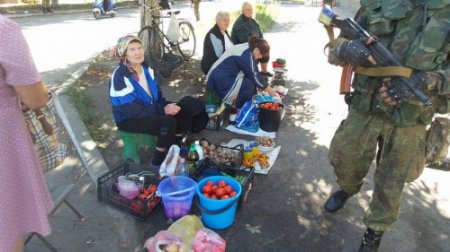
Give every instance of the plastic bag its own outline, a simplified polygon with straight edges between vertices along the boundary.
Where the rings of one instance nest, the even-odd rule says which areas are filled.
[[[174,13],[172,13],[171,16],[169,26],[166,33],[168,38],[170,42],[177,42],[180,36],[179,29],[179,24]]]
[[[193,247],[194,252],[224,252],[226,248],[226,241],[213,231],[207,228],[203,228],[199,229],[196,235],[192,244],[192,249]]]
[[[174,233],[169,231],[163,230],[164,231],[159,231],[156,235],[146,240],[144,244],[144,248],[145,248],[150,252],[170,252],[168,251],[178,252],[183,245],[183,243],[179,237]]]
[[[259,130],[258,113],[258,106],[255,102],[251,101],[247,101],[239,111],[236,118],[236,127],[240,129],[245,130],[249,132],[256,132]]]
[[[172,232],[178,235],[186,246],[188,248],[190,248],[195,236],[200,229],[203,228],[203,224],[199,217],[195,215],[187,215],[174,222],[167,230]]]
[[[161,165],[160,167],[160,171],[159,172],[161,177],[171,176],[175,176],[177,171],[176,170],[178,166],[178,161],[180,152],[180,148],[176,145],[172,145],[169,150],[165,159]]]

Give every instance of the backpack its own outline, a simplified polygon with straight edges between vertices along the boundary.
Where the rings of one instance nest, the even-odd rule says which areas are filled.
[[[448,152],[448,148],[450,144],[450,119],[443,117],[435,117],[426,133],[426,162],[436,162],[443,161],[447,156]]]

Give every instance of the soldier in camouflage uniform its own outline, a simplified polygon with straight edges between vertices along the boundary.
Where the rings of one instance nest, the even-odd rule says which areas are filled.
[[[416,87],[420,88],[433,102],[432,107],[426,107],[401,85],[392,78],[369,76],[356,72],[352,85],[354,92],[349,105],[349,113],[336,132],[330,146],[329,157],[334,169],[340,189],[332,194],[323,207],[329,212],[334,212],[340,209],[349,197],[359,192],[364,178],[368,172],[379,144],[381,148],[380,157],[374,177],[374,189],[369,209],[363,220],[367,228],[359,251],[376,251],[384,231],[391,229],[398,218],[404,183],[414,181],[422,172],[425,164],[425,149],[426,127],[432,120],[434,113],[450,113],[450,0],[362,0],[360,9],[355,20],[368,31],[376,36],[395,56],[403,65],[413,70],[411,77]],[[353,40],[342,42],[330,49],[329,62],[335,64],[350,63],[356,66],[377,67],[366,45],[372,41]]]

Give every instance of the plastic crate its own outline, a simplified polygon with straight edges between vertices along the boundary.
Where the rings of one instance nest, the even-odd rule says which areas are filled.
[[[239,200],[239,204],[242,204],[247,201],[248,196],[253,187],[254,169],[253,167],[249,168],[242,169],[238,168],[233,168],[226,166],[217,164],[212,162],[208,157],[200,162],[194,173],[190,176],[197,182],[206,177],[220,175],[225,176],[229,176],[235,178],[238,176],[241,176],[245,178],[242,182],[238,180],[241,184],[243,190]]]
[[[116,186],[119,177],[128,173],[136,174],[147,170],[142,169],[141,166],[133,164],[134,163],[128,161],[107,173],[97,179],[98,195],[98,201],[107,203],[125,212],[130,214],[137,219],[143,221],[147,220],[150,215],[158,208],[161,203],[161,198],[155,195],[156,193],[149,198],[139,202],[137,199],[130,200],[120,195]],[[158,185],[160,181],[158,177],[148,177],[151,184]]]
[[[222,149],[226,152],[232,152],[237,153],[237,158],[234,160],[226,162],[220,162],[216,159],[209,157],[210,161],[211,161],[217,164],[227,166],[231,168],[240,167],[242,164],[244,145],[240,144],[233,147],[224,146],[213,144],[216,146],[216,150],[218,149]],[[206,141],[210,144],[212,143],[205,138],[202,138],[199,142]]]

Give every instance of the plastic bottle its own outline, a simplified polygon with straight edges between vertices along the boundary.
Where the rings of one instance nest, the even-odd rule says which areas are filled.
[[[258,143],[256,141],[252,141],[254,142],[251,142],[249,146],[250,146],[252,150],[252,154],[254,158],[257,158],[259,154],[259,150]]]
[[[177,169],[178,173],[176,174],[179,176],[184,176],[189,177],[189,171],[186,165],[186,162],[184,158],[181,158],[180,162]]]
[[[200,143],[197,139],[197,141],[195,141],[195,148],[199,156],[199,160],[202,160],[204,157],[204,155],[202,147],[201,148]]]
[[[231,107],[229,113],[229,123],[230,125],[234,125],[236,121],[237,113],[237,109],[233,107]]]
[[[192,144],[188,153],[187,160],[187,165],[190,174],[193,174],[196,168],[196,165],[199,160],[199,155],[197,151],[196,152],[195,144]]]

